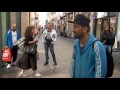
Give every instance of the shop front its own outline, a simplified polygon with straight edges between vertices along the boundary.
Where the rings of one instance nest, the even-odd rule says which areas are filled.
[[[66,31],[67,23],[67,15],[65,14],[64,16],[60,18],[61,22],[61,26],[60,35],[66,37],[67,37],[67,29]]]
[[[95,25],[94,34],[97,38],[101,40],[101,33],[104,29],[105,26],[108,25],[111,27],[109,28],[113,28],[113,32],[115,32],[115,42],[113,48],[118,49],[120,49],[120,43],[118,42],[120,42],[118,38],[119,37],[118,32],[119,34],[119,27],[118,29],[119,25],[119,17],[118,12],[98,12],[97,14],[97,18],[95,20]]]
[[[108,19],[104,17],[106,17],[108,16],[104,14],[107,14],[103,12],[97,12],[96,15],[95,23],[94,27],[95,25],[94,34],[95,35],[97,39],[101,40],[101,33],[104,27],[104,26],[108,24]]]
[[[73,31],[72,27],[73,29],[73,24],[71,23],[66,22],[68,23],[67,30],[67,35],[68,37],[72,37],[72,29]],[[74,15],[73,14],[75,13],[72,12],[68,13],[67,21],[68,20],[69,21],[73,21]]]
[[[105,29],[103,28],[107,25],[111,27],[109,28],[113,28],[113,30],[116,34],[116,26],[117,18],[117,14],[116,13],[106,12],[98,12],[97,14],[97,18],[95,20],[95,27],[94,34],[96,37],[97,38],[100,40],[101,40],[101,32]]]
[[[60,20],[58,20],[57,23],[57,32],[60,33]]]

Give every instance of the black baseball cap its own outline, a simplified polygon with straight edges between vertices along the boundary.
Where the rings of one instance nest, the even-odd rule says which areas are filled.
[[[89,26],[90,21],[85,15],[81,14],[77,14],[75,17],[74,21],[67,21],[70,23],[74,23],[79,24],[85,26]]]

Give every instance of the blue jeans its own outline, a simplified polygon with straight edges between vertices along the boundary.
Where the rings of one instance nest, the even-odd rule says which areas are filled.
[[[112,46],[110,45],[104,45],[106,49],[107,48],[108,49],[111,54],[112,52]]]
[[[49,59],[48,50],[49,49],[50,49],[50,53],[51,52],[54,63],[56,63],[56,59],[54,51],[54,45],[50,43],[51,44],[44,44],[45,52],[46,61],[47,63]]]

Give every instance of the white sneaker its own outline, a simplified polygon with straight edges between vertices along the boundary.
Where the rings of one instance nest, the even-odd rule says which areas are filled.
[[[41,77],[41,74],[37,73],[33,76],[37,77]]]
[[[11,64],[8,64],[7,67],[7,69],[11,68]]]
[[[27,77],[28,75],[23,74],[23,72],[22,70],[19,74],[19,77]]]

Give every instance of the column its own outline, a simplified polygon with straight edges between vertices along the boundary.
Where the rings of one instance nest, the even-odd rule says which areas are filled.
[[[90,21],[91,19],[90,28],[91,26],[90,31],[91,32],[89,33],[94,34],[93,29],[94,31],[95,23],[95,12],[91,12]]]
[[[120,50],[120,13],[119,11],[118,17],[117,30],[117,40],[119,43],[118,49],[119,48]]]
[[[9,30],[11,27],[10,14],[10,12],[6,12],[6,30]]]
[[[1,23],[2,27],[2,46],[4,46],[4,42],[3,44],[4,40],[6,31],[6,12],[1,12],[1,17],[2,25]]]
[[[2,61],[1,63],[2,59],[1,61],[2,55],[2,45],[0,45],[0,67],[1,69],[2,65]],[[2,43],[2,27],[0,27],[0,44]],[[2,26],[1,17],[1,11],[0,14],[0,26]]]
[[[21,35],[21,12],[16,12],[16,21],[17,29],[20,33]]]
[[[66,26],[66,35],[68,36],[69,29],[68,31],[69,28],[68,23],[68,13],[67,15]]]
[[[71,37],[74,37],[73,28],[70,28],[72,29],[72,33]],[[73,22],[75,17],[75,12],[73,12]],[[73,25],[71,26],[73,27]]]
[[[1,48],[1,50],[4,46],[4,41],[6,30],[6,12],[1,12],[1,21],[0,19],[1,23],[1,29],[2,32],[1,35],[2,33],[1,37],[2,35],[1,42],[1,46],[0,44]],[[2,63],[2,65],[6,64],[7,63]],[[2,53],[1,52],[1,54],[2,54]]]

